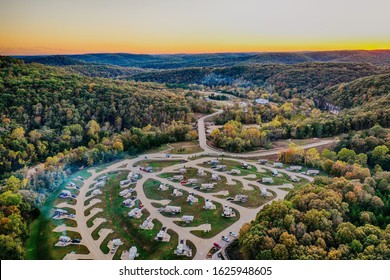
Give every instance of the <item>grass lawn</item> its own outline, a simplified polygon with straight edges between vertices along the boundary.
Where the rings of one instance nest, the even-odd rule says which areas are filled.
[[[184,215],[190,215],[194,216],[194,221],[191,223],[180,222],[175,222],[177,225],[185,227],[195,227],[207,223],[212,225],[211,231],[200,236],[204,238],[209,238],[214,236],[239,219],[238,213],[236,210],[236,217],[232,218],[226,218],[222,217],[222,206],[220,203],[214,202],[216,206],[216,210],[207,210],[203,209],[205,202],[203,197],[195,195],[195,196],[199,201],[192,204],[186,201],[189,193],[186,189],[180,189],[184,196],[176,197],[171,195],[172,191],[172,187],[166,191],[158,191],[157,188],[159,186],[160,182],[156,180],[147,180],[144,184],[143,189],[144,187],[145,195],[150,199],[157,200],[168,199],[172,201],[168,205],[175,206],[180,206],[182,210],[180,214],[173,215],[169,213],[160,213],[163,215],[169,217],[180,217]],[[161,207],[163,205],[157,204],[151,204],[157,208]]]
[[[35,260],[46,260],[61,259],[68,253],[72,251],[79,253],[88,253],[88,249],[84,246],[78,245],[72,245],[64,247],[54,247],[54,245],[58,240],[59,234],[52,231],[56,226],[64,223],[69,226],[75,226],[75,221],[68,219],[55,220],[51,219],[54,213],[55,205],[66,200],[57,200],[59,195],[63,189],[65,189],[66,184],[72,181],[78,186],[82,186],[82,181],[75,178],[80,176],[84,179],[90,178],[91,174],[87,169],[83,169],[72,174],[66,182],[65,182],[47,198],[46,203],[40,208],[41,214],[29,225],[30,235],[25,244],[26,254],[26,259]],[[70,208],[65,207],[61,209],[67,210],[69,214],[75,214],[75,210]],[[71,192],[76,194],[79,192],[75,189],[72,189]],[[69,198],[68,203],[71,204]]]
[[[159,171],[163,168],[181,163],[181,160],[157,160],[159,161],[153,160],[144,160],[136,163],[134,166],[135,167],[139,166],[146,167],[148,166],[153,167],[154,171]]]
[[[115,177],[110,179],[104,189],[104,200],[103,207],[106,211],[102,214],[106,216],[107,222],[107,227],[114,229],[113,233],[109,234],[107,238],[101,243],[101,248],[105,253],[109,240],[116,238],[121,238],[125,245],[120,246],[113,258],[118,260],[124,250],[129,250],[131,246],[135,245],[138,249],[139,257],[136,259],[189,259],[185,257],[179,257],[173,254],[173,251],[176,247],[178,243],[178,238],[177,234],[170,230],[171,237],[171,241],[167,243],[154,241],[154,238],[162,226],[160,222],[156,220],[153,221],[155,227],[151,230],[144,230],[139,228],[143,221],[149,216],[149,212],[145,209],[141,218],[139,219],[132,219],[128,217],[129,208],[124,207],[122,203],[124,199],[117,194],[120,192],[119,181],[125,178],[126,174],[120,173]]]
[[[191,154],[196,153],[203,152],[203,150],[199,145],[197,141],[188,141],[186,142],[179,142],[170,144],[171,148],[172,147],[174,148],[170,150],[169,153],[174,154]]]
[[[158,188],[161,182],[157,180],[151,179],[147,179],[149,180],[146,180],[143,186],[143,189],[145,194],[148,199],[155,200],[163,200],[168,199],[170,200],[174,197],[171,195],[173,190],[173,186],[168,185],[169,189],[165,191],[159,191]]]

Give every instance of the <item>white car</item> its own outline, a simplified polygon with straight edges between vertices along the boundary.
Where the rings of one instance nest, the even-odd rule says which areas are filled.
[[[226,242],[230,242],[230,239],[228,237],[224,236],[222,236],[222,240]]]
[[[230,232],[229,235],[235,238],[239,237],[238,236],[235,232]]]

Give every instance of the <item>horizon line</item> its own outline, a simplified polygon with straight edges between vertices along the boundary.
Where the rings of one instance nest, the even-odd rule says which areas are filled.
[[[378,49],[343,49],[321,50],[303,50],[295,51],[297,50],[289,51],[234,51],[228,52],[230,51],[224,52],[192,52],[158,53],[147,53],[125,52],[100,52],[66,53],[42,54],[4,54],[0,53],[0,56],[6,56],[13,57],[22,56],[26,57],[31,56],[62,56],[77,55],[100,54],[123,54],[146,55],[191,55],[214,54],[256,54],[279,53],[302,53],[325,52],[336,52],[359,51],[365,51],[369,52],[382,51],[390,51],[390,48],[386,49],[387,48],[382,48]]]

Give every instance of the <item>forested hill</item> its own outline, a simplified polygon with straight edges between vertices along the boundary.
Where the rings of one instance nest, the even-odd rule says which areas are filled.
[[[157,71],[146,73],[142,73],[130,76],[126,79],[133,79],[139,81],[149,81],[162,83],[179,84],[202,84],[207,86],[224,85],[248,86],[249,85],[270,87],[278,93],[286,89],[290,89],[296,92],[303,92],[315,90],[321,90],[338,84],[352,81],[359,78],[377,74],[389,73],[390,69],[378,67],[369,64],[351,63],[302,63],[304,64],[288,65],[277,64],[267,65],[252,65],[212,68],[189,68],[169,70]]]
[[[185,96],[185,91],[178,89],[169,89],[163,85],[136,82],[116,81],[110,79],[94,78],[73,74],[62,68],[51,67],[38,64],[26,64],[19,60],[7,57],[0,57],[0,176],[37,162],[42,161],[58,153],[67,153],[73,149],[79,149],[71,159],[78,163],[90,165],[94,163],[106,161],[113,157],[115,150],[141,151],[171,141],[181,141],[194,135],[187,135],[191,130],[191,126],[187,125],[193,118],[192,107],[201,112],[208,105],[198,103],[194,98]],[[91,150],[85,151],[85,146]]]
[[[384,100],[388,100],[390,95],[390,72],[389,74],[377,75],[361,78],[347,83],[343,83],[330,88],[322,92],[321,95],[327,100],[333,104],[345,108],[354,107],[368,104],[380,99]]]
[[[390,50],[381,50],[367,51],[364,50],[360,51],[331,51],[309,52],[279,52],[257,53],[222,53],[200,54],[181,54],[159,55],[132,54],[122,53],[104,53],[71,55],[65,55],[61,56],[72,60],[64,63],[81,64],[81,62],[88,63],[108,64],[127,67],[151,68],[162,69],[190,67],[221,66],[231,66],[239,64],[293,64],[309,62],[338,62],[361,63],[368,63],[376,65],[390,66]],[[52,65],[57,65],[62,59],[58,56],[26,56],[21,58],[27,62],[37,62]]]
[[[134,126],[141,127],[151,124],[169,123],[173,120],[184,120],[190,110],[183,95],[168,89],[162,85],[120,81],[115,81],[97,78],[90,78],[78,75],[74,75],[62,69],[35,64],[25,64],[17,60],[6,58],[0,58],[0,65],[1,89],[0,110],[3,115],[23,125],[26,131],[44,126],[50,129],[57,129],[67,125],[76,124],[85,125],[89,120],[94,119],[101,125],[107,123],[117,130]]]

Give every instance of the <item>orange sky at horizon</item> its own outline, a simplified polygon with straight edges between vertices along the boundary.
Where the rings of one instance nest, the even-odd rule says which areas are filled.
[[[57,54],[98,53],[141,53],[158,54],[181,53],[264,52],[390,49],[390,18],[387,13],[390,9],[390,1],[384,0],[293,0],[276,0],[272,1],[260,0],[203,0],[191,1],[169,0],[160,1],[154,0],[114,0],[110,1],[96,0],[33,0],[0,0],[0,55],[34,55]]]

